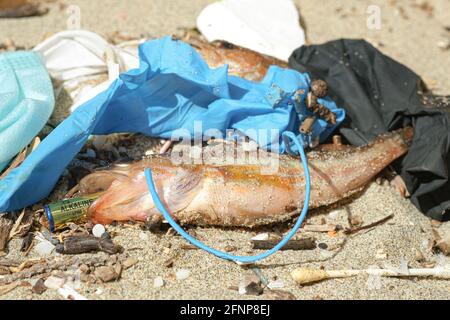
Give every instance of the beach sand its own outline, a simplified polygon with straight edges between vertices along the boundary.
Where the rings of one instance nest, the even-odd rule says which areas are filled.
[[[386,183],[378,184],[374,182],[359,196],[342,206],[311,211],[307,219],[308,223],[316,223],[322,220],[348,228],[348,214],[360,216],[364,225],[394,214],[393,218],[385,223],[353,235],[299,232],[300,234],[315,236],[322,249],[303,251],[281,251],[255,265],[267,280],[279,279],[284,284],[282,290],[290,292],[298,299],[450,299],[450,282],[430,279],[401,279],[360,276],[353,278],[332,280],[301,287],[293,282],[289,272],[299,267],[334,269],[381,267],[398,267],[407,264],[411,267],[420,267],[420,263],[416,261],[417,251],[421,252],[427,261],[442,267],[450,263],[450,258],[432,252],[429,245],[431,238],[431,221],[422,214],[406,199],[401,198],[395,189]],[[352,4],[330,0],[324,1],[303,0],[297,2],[304,22],[309,43],[320,43],[341,37],[366,39],[393,58],[405,64],[423,77],[428,85],[438,93],[450,94],[450,52],[439,48],[437,43],[450,37],[445,27],[450,25],[450,3],[445,0],[430,1],[434,8],[432,15],[425,5],[412,5],[413,1],[359,1]],[[143,230],[137,225],[120,225],[109,228],[116,242],[123,246],[127,254],[138,259],[138,263],[122,273],[122,278],[118,282],[88,284],[80,283],[80,293],[90,299],[270,299],[268,290],[261,296],[241,295],[229,286],[236,286],[250,269],[215,257],[200,250],[185,250],[186,242],[180,236],[151,233]],[[134,35],[159,36],[178,32],[180,27],[194,27],[196,17],[203,7],[213,1],[164,1],[126,0],[100,1],[75,0],[49,2],[50,12],[47,16],[21,19],[0,19],[0,43],[10,37],[17,45],[30,48],[49,35],[66,28],[66,5],[75,4],[81,8],[82,27],[107,36],[118,30]],[[223,250],[227,245],[236,247],[234,254],[251,255],[261,252],[250,249],[249,239],[262,231],[287,232],[292,223],[280,226],[251,230],[245,229],[193,228],[199,239],[216,248]],[[41,295],[33,294],[29,287],[19,287],[0,297],[0,299],[62,299],[56,291],[48,290]],[[366,28],[367,6],[373,3],[381,5],[382,30],[370,30]],[[20,239],[12,239],[7,258],[19,258]],[[181,269],[190,270],[188,279],[178,281],[173,274]],[[153,288],[154,277],[162,276],[166,284],[161,288]],[[450,223],[443,223],[438,228],[440,233],[450,232]],[[173,267],[165,267],[167,259],[173,259]],[[68,271],[66,275],[73,275],[75,271]],[[32,251],[29,258],[37,257]]]

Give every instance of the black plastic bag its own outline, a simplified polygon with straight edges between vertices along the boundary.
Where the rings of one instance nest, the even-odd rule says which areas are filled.
[[[421,211],[436,220],[450,220],[450,214],[446,213],[450,206],[450,185],[448,173],[450,166],[450,118],[449,107],[437,108],[432,102],[424,103],[421,95],[425,88],[420,77],[403,65],[384,55],[370,44],[363,40],[351,40],[343,39],[329,42],[321,45],[303,46],[293,52],[289,60],[290,67],[302,72],[309,72],[313,78],[325,79],[329,86],[329,95],[336,101],[338,105],[346,110],[347,118],[338,130],[351,144],[362,145],[372,140],[376,135],[412,124],[415,129],[414,139],[407,155],[394,165],[405,182],[414,204]]]

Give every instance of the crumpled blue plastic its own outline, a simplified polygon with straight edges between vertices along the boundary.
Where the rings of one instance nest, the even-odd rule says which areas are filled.
[[[0,54],[0,171],[36,136],[48,120],[53,111],[54,105],[54,97],[52,84],[47,71],[39,56],[33,52],[19,51],[17,52],[9,52]]]
[[[161,39],[146,42],[139,47],[140,67],[121,74],[108,89],[78,108],[43,140],[39,146],[21,165],[0,181],[0,211],[16,210],[35,203],[44,198],[51,192],[58,179],[66,167],[83,146],[90,135],[103,135],[120,132],[136,132],[168,139],[181,129],[194,135],[195,122],[201,121],[203,133],[209,129],[219,129],[225,134],[225,130],[231,128],[244,132],[249,130],[270,129],[279,130],[280,134],[272,136],[268,139],[261,139],[257,136],[252,137],[263,147],[285,153],[287,146],[280,139],[282,132],[288,130],[298,133],[300,122],[306,115],[305,100],[310,81],[309,76],[295,71],[272,66],[263,80],[259,83],[248,81],[238,77],[228,75],[227,66],[211,70],[197,52],[190,46],[180,41],[166,37]],[[344,111],[336,106],[334,102],[325,98],[322,103],[337,115],[337,125],[329,125],[323,120],[316,121],[313,130],[313,138],[318,137],[322,142],[342,122],[345,116]],[[305,146],[310,143],[311,137],[299,135],[299,138]]]

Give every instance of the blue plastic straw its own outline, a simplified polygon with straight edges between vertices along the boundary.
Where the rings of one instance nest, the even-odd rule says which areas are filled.
[[[229,254],[210,247],[186,233],[173,219],[162,203],[157,193],[152,177],[151,169],[147,168],[145,170],[145,174],[148,186],[154,203],[157,209],[161,212],[164,217],[173,228],[186,239],[194,245],[212,254],[224,259],[244,263],[251,263],[265,258],[275,253],[283,247],[295,234],[301,225],[308,211],[310,196],[310,177],[307,160],[303,147],[293,132],[284,132],[283,135],[291,139],[296,145],[299,151],[304,170],[306,182],[306,190],[304,200],[303,208],[299,217],[296,223],[290,232],[276,245],[273,248],[255,256],[238,256]]]

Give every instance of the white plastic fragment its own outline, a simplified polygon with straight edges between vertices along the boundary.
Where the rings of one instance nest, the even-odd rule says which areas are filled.
[[[44,284],[47,288],[56,290],[62,288],[66,281],[64,278],[62,278],[54,276],[50,276],[45,280]]]
[[[292,52],[305,43],[305,34],[300,25],[300,16],[292,0],[225,0],[213,3],[204,8],[197,19],[197,27],[208,41],[220,40],[224,40],[243,47],[287,61]]]
[[[190,274],[190,271],[186,269],[180,269],[180,270],[176,272],[176,279],[179,280],[183,280],[188,278]]]
[[[154,279],[154,285],[153,283],[154,288],[160,288],[164,286],[164,281],[162,277],[159,276]]]
[[[275,289],[280,289],[284,287],[284,282],[282,280],[278,279],[279,280],[271,281],[267,284],[267,287],[272,290]]]
[[[77,291],[70,286],[66,285],[62,286],[64,287],[58,289],[58,293],[64,297],[64,299],[73,300],[86,300],[88,299],[77,292]]]
[[[251,238],[252,241],[264,241],[269,240],[269,233],[262,233],[260,234],[259,234]]]
[[[135,68],[139,67],[139,60],[137,50],[137,44],[128,46],[127,44],[121,45],[114,45],[110,44],[98,34],[84,30],[67,30],[55,34],[36,46],[33,51],[40,53],[42,59],[52,78],[63,81],[63,87],[69,90],[71,96],[74,102],[71,111],[75,110],[78,106],[87,101],[108,88],[111,83],[116,79],[119,73]],[[102,74],[108,74],[108,80],[94,87],[89,85],[85,85],[80,88],[76,89],[80,83],[88,77],[95,77]]]
[[[95,237],[100,238],[106,231],[105,227],[101,224],[97,224],[93,227],[92,232],[92,233]]]
[[[241,285],[239,285],[238,289],[238,293],[241,295],[245,295],[247,292],[245,288],[246,287],[244,287]]]
[[[41,257],[45,257],[51,255],[55,247],[50,241],[46,240],[43,240],[37,244],[34,248],[34,251]]]

